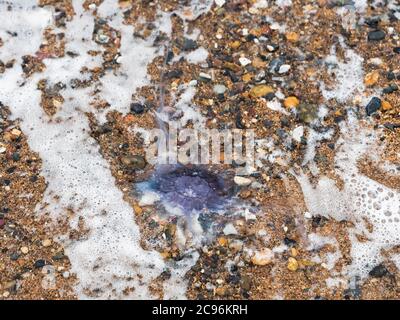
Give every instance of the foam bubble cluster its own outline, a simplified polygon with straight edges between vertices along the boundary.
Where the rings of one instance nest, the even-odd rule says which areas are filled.
[[[314,214],[318,214],[338,220],[348,220],[355,223],[355,228],[350,229],[350,233],[352,244],[351,252],[353,260],[349,270],[352,275],[366,276],[371,269],[382,260],[381,250],[390,248],[400,244],[400,195],[398,191],[390,188],[362,174],[358,169],[357,162],[363,155],[376,153],[378,149],[376,136],[368,130],[364,130],[357,126],[353,118],[347,125],[342,127],[342,135],[338,142],[339,146],[336,151],[335,163],[337,175],[341,178],[344,183],[343,189],[339,189],[334,180],[324,177],[319,180],[317,186],[312,186],[305,175],[300,175],[298,179],[302,187],[308,209]],[[367,241],[363,242],[358,239],[357,235],[366,237]],[[368,226],[368,222],[372,224],[372,231]]]

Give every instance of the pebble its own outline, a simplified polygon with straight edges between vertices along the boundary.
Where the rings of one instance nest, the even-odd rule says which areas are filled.
[[[10,296],[10,292],[9,291],[5,291],[3,294],[4,299],[5,298],[8,298]]]
[[[70,272],[66,271],[62,274],[64,278],[69,278],[70,274]]]
[[[45,247],[48,247],[52,245],[52,240],[48,239],[46,239],[42,241],[42,245]]]
[[[369,273],[370,276],[376,278],[380,278],[388,274],[389,274],[389,272],[386,267],[382,264],[375,266]]]
[[[265,68],[266,64],[267,63],[260,58],[256,57],[252,62],[252,66],[259,69],[264,68]]]
[[[376,30],[368,33],[368,40],[371,41],[379,41],[384,39],[385,37],[385,32],[381,30]]]
[[[383,94],[390,94],[398,90],[398,86],[396,84],[392,84],[382,90]]]
[[[377,111],[381,108],[381,99],[380,99],[377,97],[373,97],[367,105],[366,108],[366,113],[368,117]]]
[[[313,216],[312,215],[310,212],[304,212],[304,217],[307,219],[312,219]]]
[[[191,39],[185,38],[183,42],[183,43],[182,49],[185,51],[189,51],[194,50],[198,48],[198,46],[197,42]]]
[[[299,266],[298,262],[295,258],[291,257],[289,257],[287,267],[290,271],[295,271],[297,270]]]
[[[107,35],[100,33],[99,32],[96,36],[96,42],[103,44],[107,44],[108,43],[110,39]]]
[[[379,79],[379,73],[376,71],[374,71],[367,74],[364,79],[364,83],[368,86],[371,86],[375,84]]]
[[[233,241],[229,244],[229,248],[235,252],[238,252],[242,250],[243,248],[243,241],[238,240],[234,240],[236,241]]]
[[[234,181],[237,185],[242,186],[247,186],[251,184],[252,180],[249,178],[239,176],[235,176],[234,179]]]
[[[220,7],[225,6],[223,5],[227,2],[224,0],[215,0],[215,4]]]
[[[285,65],[281,65],[279,68],[278,73],[281,74],[287,73],[290,69],[291,67],[290,65],[284,64]]]
[[[269,72],[274,73],[278,71],[279,71],[280,67],[284,64],[284,60],[283,62],[282,58],[274,58],[269,64],[268,68]]]
[[[285,34],[287,40],[291,42],[297,42],[299,39],[299,34],[295,32],[287,32],[286,35]]]
[[[215,92],[218,95],[222,95],[226,92],[227,88],[226,86],[219,84],[218,84],[213,87],[214,94]]]
[[[241,43],[240,41],[234,41],[229,44],[229,45],[232,49],[236,49],[240,47]]]
[[[144,169],[146,165],[146,162],[143,156],[137,155],[127,155],[121,157],[121,161],[124,165],[129,167],[133,169]]]
[[[56,289],[56,279],[54,275],[55,274],[46,274],[42,279],[42,280],[41,284],[43,289],[48,290],[52,290]]]
[[[246,66],[250,64],[251,63],[251,59],[250,61],[249,59],[245,57],[241,57],[240,59],[239,57],[239,61],[242,66]]]
[[[50,265],[46,265],[42,268],[41,273],[44,274],[53,274],[55,273],[55,269],[54,266]]]
[[[218,240],[218,244],[221,246],[225,246],[229,243],[228,242],[227,238],[223,237],[219,237]]]
[[[298,106],[299,105],[299,101],[297,97],[293,96],[289,96],[291,97],[287,97],[284,101],[284,106],[287,108],[293,108]]]
[[[257,251],[251,259],[251,261],[254,265],[263,266],[267,265],[271,263],[274,257],[274,254],[271,249],[265,248],[260,251]]]
[[[135,205],[133,206],[135,214],[137,215],[141,215],[143,213],[143,209],[138,205]]]
[[[13,261],[15,261],[19,259],[20,255],[18,252],[15,252],[10,255],[10,259]]]
[[[29,248],[24,246],[25,247],[21,247],[20,251],[24,254],[27,254],[29,252]]]
[[[135,114],[142,114],[144,112],[145,108],[145,106],[143,104],[139,103],[132,103],[130,106],[130,111]]]
[[[383,110],[386,111],[391,110],[392,108],[391,104],[387,101],[382,101],[382,105],[381,105]]]
[[[268,236],[266,235],[268,234],[266,230],[262,229],[261,229],[257,231],[257,236],[262,237]]]
[[[215,289],[215,294],[219,296],[225,296],[227,292],[227,288],[225,287],[219,287]]]
[[[11,134],[15,137],[19,137],[21,135],[21,131],[17,129],[15,129],[15,128],[11,130]]]
[[[36,268],[41,268],[45,266],[46,265],[46,261],[42,259],[38,259],[40,260],[35,261],[34,266]]]
[[[270,93],[274,93],[272,92],[274,91],[272,87],[265,85],[258,85],[254,87],[250,90],[250,96],[255,97],[261,97],[265,96]]]
[[[301,138],[303,137],[304,133],[304,128],[303,126],[299,126],[295,128],[292,132],[292,134],[291,134],[293,139],[298,142],[301,142]]]
[[[200,72],[199,77],[202,79],[206,80],[210,80],[212,79],[211,75],[208,74],[203,72]]]
[[[250,290],[252,285],[252,281],[250,277],[245,275],[243,275],[240,282],[241,286],[242,289],[246,291],[249,291]]]
[[[6,151],[6,148],[2,146],[0,146],[0,154],[3,153],[7,152]]]
[[[11,280],[13,281],[9,281],[3,284],[2,288],[6,290],[11,289],[17,285],[15,284],[17,284],[15,280]]]
[[[253,74],[249,73],[247,73],[243,75],[242,80],[246,83],[250,82],[252,80]]]
[[[234,224],[230,223],[228,224],[224,227],[223,232],[226,235],[237,235],[238,233],[236,229],[233,225]]]
[[[395,73],[393,71],[389,71],[386,76],[389,81],[390,79],[390,81],[395,79],[396,77]]]
[[[308,124],[318,118],[318,111],[319,109],[317,105],[303,103],[298,106],[298,113],[299,119],[303,122]]]
[[[271,52],[275,52],[279,47],[278,45],[274,44],[269,44],[265,47],[267,47],[267,50]]]

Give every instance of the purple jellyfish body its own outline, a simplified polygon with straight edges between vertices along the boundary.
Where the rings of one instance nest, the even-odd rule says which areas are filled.
[[[200,211],[204,209],[216,210],[222,207],[226,201],[230,191],[226,186],[224,180],[217,175],[205,170],[182,167],[177,169],[158,174],[154,178],[154,182],[153,186],[164,200],[171,205],[179,207],[186,214],[196,211]]]

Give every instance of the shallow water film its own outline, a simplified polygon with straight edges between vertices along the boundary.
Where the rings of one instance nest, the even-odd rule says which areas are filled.
[[[316,300],[399,299],[400,263],[400,41],[400,4],[396,0],[351,1],[315,0],[0,0],[0,299],[222,299],[283,299]]]

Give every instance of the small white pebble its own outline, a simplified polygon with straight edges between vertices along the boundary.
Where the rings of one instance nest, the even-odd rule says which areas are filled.
[[[203,72],[200,72],[199,76],[202,78],[211,80],[212,79],[211,75],[208,74]]]
[[[304,214],[305,218],[310,219],[312,218],[312,214],[311,213],[306,211]]]
[[[234,181],[237,185],[242,186],[247,186],[251,184],[252,180],[249,178],[239,176],[235,176],[234,179]]]
[[[291,66],[286,64],[285,64],[283,65],[282,65],[279,69],[278,73],[281,74],[286,73],[290,70]]]
[[[225,6],[223,5],[227,2],[224,0],[215,0],[215,4],[220,7]]]
[[[249,59],[245,57],[241,57],[240,59],[239,57],[239,61],[242,66],[246,66],[251,63],[251,59],[250,61]]]
[[[275,95],[279,100],[283,100],[285,97],[285,96],[279,89],[275,94]]]
[[[299,126],[295,128],[292,132],[292,137],[295,141],[300,142],[301,142],[301,138],[303,137],[304,133],[304,128],[303,126]]]
[[[223,232],[226,235],[237,235],[238,233],[236,229],[233,225],[233,224],[230,223],[228,224],[224,227]]]

